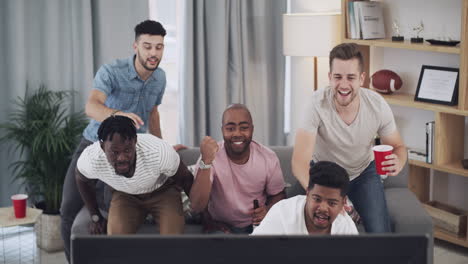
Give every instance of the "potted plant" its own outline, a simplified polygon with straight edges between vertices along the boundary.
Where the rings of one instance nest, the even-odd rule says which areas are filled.
[[[0,126],[3,133],[0,142],[4,143],[8,142],[20,154],[18,160],[11,164],[14,180],[18,180],[25,186],[31,201],[43,209],[43,213],[36,226],[36,231],[38,246],[49,251],[59,250],[63,248],[59,227],[60,223],[59,211],[62,197],[62,188],[67,169],[71,160],[71,157],[83,130],[87,124],[86,116],[81,112],[73,113],[69,110],[67,102],[71,95],[71,91],[51,91],[42,86],[30,95],[26,94],[24,98],[18,98],[15,102],[16,108],[10,116],[10,120]],[[51,240],[47,242],[47,235]]]

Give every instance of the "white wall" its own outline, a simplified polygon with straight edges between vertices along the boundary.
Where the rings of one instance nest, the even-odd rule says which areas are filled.
[[[290,57],[290,69],[289,84],[292,88],[291,93],[290,126],[290,132],[287,138],[287,144],[292,145],[294,141],[294,132],[301,121],[301,113],[307,99],[313,93],[314,79],[314,66],[312,57]],[[297,13],[318,12],[335,11],[339,11],[341,7],[341,0],[329,0],[325,1],[317,0],[290,0],[290,13]],[[321,88],[328,85],[328,58],[318,58],[318,87]]]
[[[386,18],[386,34],[391,35],[391,21],[397,19],[401,27],[401,33],[406,37],[411,37],[414,32],[410,29],[422,20],[426,29],[421,34],[424,38],[447,37],[460,40],[461,0],[449,0],[445,1],[431,0],[393,0],[386,2],[384,13]],[[402,88],[402,92],[414,93],[422,64],[453,67],[459,67],[459,56],[450,54],[414,51],[385,48],[375,48],[372,53],[379,57],[380,64],[374,64],[370,71],[372,73],[377,69],[385,68],[393,70],[401,76],[404,84]],[[290,68],[291,102],[290,124],[292,133],[288,136],[288,144],[292,145],[295,130],[299,125],[303,104],[312,93],[313,81],[313,58],[291,57]],[[406,144],[411,147],[425,149],[425,123],[434,120],[434,112],[403,107],[392,106],[396,122]],[[466,177],[433,171],[431,197],[436,200],[468,210],[468,195],[465,194],[468,189],[468,178]],[[340,9],[342,1],[324,1],[290,0],[290,13],[298,13]],[[328,62],[327,58],[321,58],[319,62],[319,87],[324,87],[327,83]],[[468,157],[468,140],[465,140],[465,156]],[[465,139],[468,139],[468,122],[466,122]]]

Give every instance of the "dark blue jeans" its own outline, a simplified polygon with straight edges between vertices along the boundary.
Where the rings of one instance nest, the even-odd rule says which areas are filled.
[[[383,184],[380,176],[376,172],[374,161],[372,161],[366,169],[356,178],[350,182],[348,197],[352,202],[356,210],[361,217],[366,233],[378,233],[391,232],[391,226],[385,197]],[[314,161],[311,161],[310,165],[313,165]]]

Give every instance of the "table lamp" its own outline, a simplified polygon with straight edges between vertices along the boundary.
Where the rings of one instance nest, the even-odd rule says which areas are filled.
[[[318,83],[317,74],[317,57],[328,57],[332,48],[341,42],[341,30],[340,19],[341,13],[337,12],[318,12],[316,13],[297,13],[283,14],[283,54],[287,56],[301,56],[314,57],[314,90],[317,90]]]

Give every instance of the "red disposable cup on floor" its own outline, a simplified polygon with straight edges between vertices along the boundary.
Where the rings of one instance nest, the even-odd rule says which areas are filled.
[[[25,194],[18,194],[11,196],[11,197],[13,204],[15,216],[17,218],[24,218],[26,215],[26,204],[28,196]]]
[[[386,161],[385,157],[392,154],[393,152],[393,146],[387,145],[378,145],[373,147],[374,156],[375,160],[375,163],[377,174],[381,175],[385,175],[390,171],[385,171],[384,172],[383,167],[387,167],[380,164],[384,161]]]

